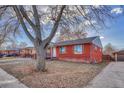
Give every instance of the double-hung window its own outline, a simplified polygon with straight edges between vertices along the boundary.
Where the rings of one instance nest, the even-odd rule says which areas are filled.
[[[82,45],[75,45],[74,48],[74,54],[82,54],[83,50],[83,49]]]
[[[66,50],[64,46],[63,46],[61,47],[60,48],[60,53],[62,54],[66,52]]]

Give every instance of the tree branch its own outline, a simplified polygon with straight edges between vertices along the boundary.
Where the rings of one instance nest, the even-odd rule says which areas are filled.
[[[34,24],[30,19],[26,13],[24,7],[21,5],[20,7],[19,5],[21,13],[23,16],[31,26],[34,30],[35,26]]]
[[[35,21],[35,23],[39,30],[40,30],[40,22],[38,13],[37,9],[35,5],[32,6],[33,9]]]
[[[86,13],[85,10],[82,5],[80,5],[81,9],[82,9],[84,14],[83,16],[88,22],[89,20],[90,25],[93,27],[96,32],[98,32],[96,28],[91,21],[92,21],[87,15],[86,17]],[[78,11],[80,11],[79,9]]]
[[[42,43],[41,33],[40,29],[41,31],[41,29],[39,17],[38,12],[36,6],[37,5],[33,5],[32,7],[33,9],[35,22],[36,27],[35,31],[36,35],[37,38],[38,36],[38,41],[39,39]]]
[[[33,37],[29,32],[25,24],[22,16],[20,12],[19,11],[18,7],[17,6],[13,6],[13,8],[17,16],[18,20],[21,24],[24,30],[24,31],[31,41],[34,42],[34,38]]]
[[[57,31],[57,29],[59,25],[59,23],[61,19],[63,11],[66,6],[64,4],[61,8],[60,13],[58,15],[53,27],[51,32],[49,36],[49,37],[44,40],[44,48],[46,48],[46,47],[50,42],[54,36]]]
[[[0,7],[0,9],[7,8],[7,7],[11,7],[11,5],[4,5]]]

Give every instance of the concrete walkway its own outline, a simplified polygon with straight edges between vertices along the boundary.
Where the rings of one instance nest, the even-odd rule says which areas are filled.
[[[106,67],[105,68],[102,72],[98,75],[89,83],[87,87],[92,88],[124,88],[124,62],[113,62],[111,63]]]
[[[0,68],[0,88],[27,88],[27,86],[26,86],[20,82],[14,77],[11,75],[10,75],[6,72]]]

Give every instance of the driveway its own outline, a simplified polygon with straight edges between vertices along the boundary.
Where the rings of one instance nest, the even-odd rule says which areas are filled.
[[[95,77],[88,85],[87,87],[92,88],[124,88],[124,62],[111,62],[108,66],[104,68],[102,72]]]

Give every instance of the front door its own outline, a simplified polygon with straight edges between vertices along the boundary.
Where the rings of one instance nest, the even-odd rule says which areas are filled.
[[[56,47],[53,47],[53,57],[56,57]]]

